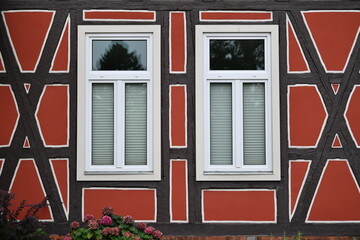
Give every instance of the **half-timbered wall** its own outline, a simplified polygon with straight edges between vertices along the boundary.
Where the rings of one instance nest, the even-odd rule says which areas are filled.
[[[39,211],[39,218],[47,222],[49,233],[64,233],[68,231],[69,222],[82,219],[85,213],[98,214],[103,206],[112,205],[119,215],[133,215],[135,219],[150,222],[166,234],[173,235],[240,235],[295,234],[299,231],[307,235],[360,235],[360,211],[360,42],[359,38],[360,16],[360,3],[353,1],[219,1],[215,0],[191,1],[80,1],[2,1],[0,24],[0,188],[16,194],[15,207],[23,199],[35,204],[48,195],[49,206]],[[274,24],[279,26],[281,159],[281,181],[196,181],[195,170],[195,97],[195,24]],[[77,150],[77,114],[77,57],[77,35],[77,25],[103,25],[154,24],[161,26],[161,181],[76,181]]]

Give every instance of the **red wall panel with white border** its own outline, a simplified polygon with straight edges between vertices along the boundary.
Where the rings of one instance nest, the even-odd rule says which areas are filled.
[[[42,137],[45,146],[50,147],[57,147],[68,146],[69,136],[69,85],[46,85],[39,100],[39,103],[35,114]]]
[[[4,84],[0,84],[0,127],[0,147],[10,146],[12,139],[18,123],[19,117],[19,113],[17,103],[14,94],[10,85]]]
[[[156,19],[156,11],[136,10],[84,10],[83,13],[83,20],[90,21],[100,21],[98,20],[105,21],[155,21]]]
[[[360,146],[360,110],[359,112],[360,106],[360,85],[355,85],[350,95],[346,108],[344,115],[345,118],[349,129],[357,147],[359,148]]]
[[[170,127],[169,131],[170,137],[170,147],[175,148],[187,148],[187,94],[186,85],[170,85],[170,91],[169,96],[170,102],[169,107],[169,115]]]
[[[1,52],[0,53],[0,73],[2,73],[6,72],[6,71],[3,59]]]
[[[228,189],[224,190],[212,189],[202,191],[202,204],[203,222],[246,222],[253,223],[257,222],[262,223],[276,223],[277,219],[276,218],[277,213],[276,206],[276,190],[260,189]]]
[[[40,177],[39,171],[34,159],[20,159],[14,174],[9,190],[9,192],[15,194],[15,198],[11,202],[11,209],[16,209],[20,204],[24,200],[26,200],[26,205],[33,204],[37,204],[43,201],[47,195],[44,190],[43,183]],[[47,207],[41,208],[37,214],[38,218],[45,221],[52,221],[53,219],[52,212],[49,204]],[[25,207],[19,214],[18,219],[23,219],[29,207]]]
[[[302,85],[294,85],[288,86],[288,109],[289,141],[289,147],[308,148],[316,147],[326,122],[328,115],[320,93],[316,85]]]
[[[186,12],[170,12],[169,24],[170,28],[169,30],[170,40],[170,55],[169,53],[170,59],[170,73],[186,73],[187,53],[187,45],[186,36],[187,38],[186,29],[187,31],[186,24]]]
[[[156,189],[148,189],[144,188],[140,189],[122,188],[83,188],[83,217],[87,214],[93,214],[97,218],[101,217],[101,209],[105,206],[110,206],[114,208],[115,214],[118,214],[122,216],[131,215],[134,219],[138,221],[155,222],[157,217],[157,210]]]
[[[272,21],[272,12],[260,11],[200,11],[200,21],[225,21],[254,22],[259,22]]]
[[[10,40],[12,48],[19,66],[21,72],[35,72],[37,68],[40,58],[52,24],[55,13],[55,11],[41,10],[16,10],[14,11],[3,11],[2,13],[7,32]]]
[[[347,160],[341,159],[337,159],[333,160],[328,160],[324,168],[308,213],[306,222],[360,222],[360,189],[352,170]]]
[[[70,15],[68,15],[59,41],[58,44],[54,57],[52,61],[50,72],[56,73],[69,72],[70,56]]]
[[[173,222],[188,222],[188,187],[187,160],[178,160],[172,159],[170,162],[170,221]]]

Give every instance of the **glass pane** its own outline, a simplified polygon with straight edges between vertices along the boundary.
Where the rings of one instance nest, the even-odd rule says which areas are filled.
[[[147,165],[147,87],[146,83],[127,83],[125,86],[125,96],[126,100],[125,105],[125,165]]]
[[[111,83],[93,83],[92,86],[92,165],[113,165],[114,161],[114,85]]]
[[[244,122],[243,120],[244,142],[244,165],[265,165],[266,163],[265,125],[265,83],[243,83],[243,114]]]
[[[114,71],[119,70],[128,70],[132,71],[139,70],[147,70],[147,40],[92,40],[92,70],[110,70]]]
[[[210,165],[232,165],[232,83],[211,83],[210,86]]]
[[[253,39],[247,40],[241,39],[243,40],[210,40],[210,70],[264,70],[265,65],[264,60],[264,39]]]

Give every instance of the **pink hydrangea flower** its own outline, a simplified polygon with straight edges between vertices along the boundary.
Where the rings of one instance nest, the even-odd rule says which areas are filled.
[[[91,214],[86,214],[84,218],[84,222],[88,222],[89,220],[93,220],[96,218]]]
[[[70,223],[70,227],[73,229],[76,229],[80,227],[80,224],[78,222],[74,221]]]
[[[120,234],[120,229],[117,227],[112,227],[114,228],[109,228],[108,232],[110,232],[108,233],[114,236],[116,236]]]
[[[143,222],[141,222],[137,224],[137,228],[141,230],[144,230],[147,226],[147,224]]]
[[[63,240],[73,240],[70,236],[66,236],[66,238],[65,236]]]
[[[89,220],[88,223],[88,227],[91,229],[97,229],[99,225],[98,221],[96,220]]]
[[[143,240],[139,237],[135,237],[133,238],[131,239],[133,240]]]
[[[105,236],[109,235],[109,229],[111,228],[107,227],[102,230],[102,235]]]
[[[103,208],[102,211],[103,216],[109,216],[113,214],[114,210],[111,206],[107,206]]]
[[[128,224],[130,224],[134,222],[134,220],[132,216],[128,215],[125,215],[127,216],[124,216],[123,221]]]
[[[160,239],[162,237],[163,233],[161,231],[157,230],[156,230],[152,232],[152,235],[156,238]]]
[[[148,234],[152,234],[155,230],[153,227],[146,227],[144,230],[145,233]]]
[[[100,221],[100,224],[107,225],[111,225],[112,224],[112,220],[111,217],[110,217],[106,215],[105,216],[104,215]]]
[[[130,238],[135,235],[130,232],[124,232],[122,235],[128,238]]]

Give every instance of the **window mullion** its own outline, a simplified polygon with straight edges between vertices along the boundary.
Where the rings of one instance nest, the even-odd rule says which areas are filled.
[[[115,136],[116,141],[115,146],[115,153],[116,167],[119,168],[123,168],[124,166],[124,148],[125,150],[124,143],[125,142],[124,135],[125,130],[124,121],[124,117],[125,105],[124,81],[116,81],[115,84],[116,88],[115,103],[116,106],[115,121],[117,123],[115,129]]]
[[[234,128],[234,159],[235,167],[240,169],[243,165],[243,111],[242,100],[243,96],[242,85],[242,81],[236,79],[233,83],[234,87],[234,91],[233,95],[235,96],[233,104],[234,106],[234,123],[235,121]],[[237,146],[241,146],[242,147],[237,147]]]

